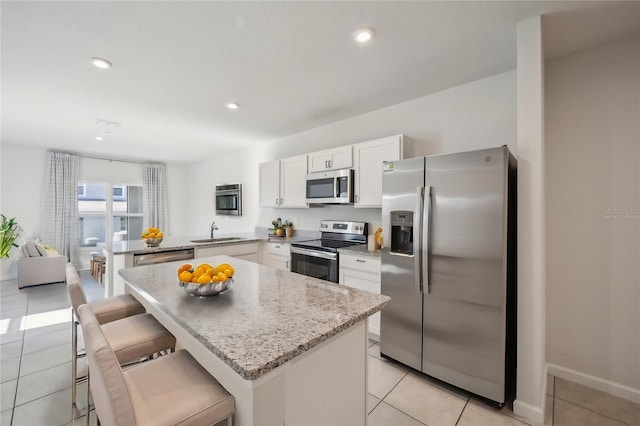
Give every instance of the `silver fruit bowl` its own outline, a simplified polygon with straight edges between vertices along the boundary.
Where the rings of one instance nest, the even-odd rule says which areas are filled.
[[[142,240],[147,244],[148,247],[158,247],[163,240],[163,238],[161,237],[159,238],[146,238]]]
[[[230,278],[225,281],[221,282],[214,282],[207,284],[189,283],[180,281],[179,284],[187,294],[203,297],[211,296],[215,296],[226,291],[231,288],[234,279]]]

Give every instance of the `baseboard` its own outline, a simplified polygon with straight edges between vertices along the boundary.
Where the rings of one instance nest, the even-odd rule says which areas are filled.
[[[542,407],[535,406],[524,402],[520,400],[516,399],[513,403],[513,412],[517,415],[533,421],[538,424],[543,424],[545,416],[544,410],[544,406]]]
[[[574,370],[554,364],[548,363],[547,368],[548,374],[555,376],[595,389],[615,396],[640,404],[640,389],[636,389],[622,384],[604,379]]]

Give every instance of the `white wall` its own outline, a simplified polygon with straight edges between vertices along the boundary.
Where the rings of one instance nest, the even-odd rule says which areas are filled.
[[[555,368],[555,373],[606,391],[640,401],[640,36],[551,61],[546,64],[546,145],[547,285],[547,359]]]
[[[3,143],[0,147],[1,152],[0,189],[0,212],[9,217],[16,217],[23,230],[19,243],[28,237],[40,235],[40,207],[46,148]],[[97,181],[137,185],[142,185],[142,164],[94,159],[80,157],[79,180]],[[185,207],[187,198],[187,167],[179,164],[167,164],[167,171],[169,206],[169,229],[164,231],[169,235],[184,235],[187,231],[187,211]],[[10,261],[2,261],[1,279],[15,277],[17,270],[15,263],[18,251],[12,250]]]
[[[539,422],[544,422],[546,384],[545,341],[545,291],[544,258],[545,243],[544,228],[544,141],[543,137],[544,85],[544,68],[542,44],[542,22],[540,16],[518,23],[517,28],[517,133],[518,155],[518,220],[517,309],[517,368],[516,399],[512,405],[515,413]]]
[[[512,71],[474,82],[308,131],[264,144],[260,149],[238,151],[218,158],[208,159],[189,168],[190,198],[195,204],[190,221],[189,233],[193,234],[206,232],[213,218],[213,189],[216,182],[244,183],[245,214],[242,218],[215,217],[217,225],[222,223],[220,232],[235,231],[250,231],[255,226],[269,227],[273,219],[279,217],[293,221],[298,229],[317,231],[320,219],[350,219],[367,221],[374,230],[381,222],[381,209],[357,209],[351,206],[328,206],[323,208],[301,209],[258,208],[258,163],[314,151],[356,143],[396,134],[404,134],[416,140],[421,154],[432,154],[506,145],[516,154],[516,74]]]

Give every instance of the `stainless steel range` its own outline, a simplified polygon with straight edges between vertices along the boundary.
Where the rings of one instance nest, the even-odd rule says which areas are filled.
[[[321,238],[314,240],[291,242],[291,271],[333,282],[338,282],[339,255],[338,249],[343,247],[367,244],[368,224],[363,222],[322,220],[320,226]]]

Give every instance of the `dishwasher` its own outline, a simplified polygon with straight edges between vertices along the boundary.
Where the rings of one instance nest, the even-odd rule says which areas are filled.
[[[133,261],[134,266],[141,266],[162,263],[174,261],[194,259],[194,251],[193,247],[188,249],[170,250],[159,252],[134,254]]]

